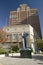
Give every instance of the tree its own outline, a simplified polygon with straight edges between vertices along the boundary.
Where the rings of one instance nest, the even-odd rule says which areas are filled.
[[[37,44],[38,44],[38,48],[43,51],[43,40],[42,39],[38,39]]]
[[[7,35],[6,32],[4,32],[1,28],[0,30],[0,43],[4,43],[7,39]]]

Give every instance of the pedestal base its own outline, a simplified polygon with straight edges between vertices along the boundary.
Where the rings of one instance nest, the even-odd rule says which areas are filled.
[[[20,51],[20,57],[23,58],[32,58],[31,51],[31,49],[24,49],[26,50],[22,49]]]

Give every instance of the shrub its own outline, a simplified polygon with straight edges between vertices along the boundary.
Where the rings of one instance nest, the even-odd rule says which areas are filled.
[[[19,49],[18,46],[13,46],[12,49],[13,50],[11,51],[18,52]]]
[[[6,50],[0,49],[0,54],[6,54],[8,52]]]
[[[42,50],[43,52],[43,40],[42,39],[38,39],[37,43],[39,50]]]

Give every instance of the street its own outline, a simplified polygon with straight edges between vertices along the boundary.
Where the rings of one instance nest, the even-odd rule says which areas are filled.
[[[0,65],[43,65],[43,55],[41,54],[36,54],[38,55],[33,55],[32,58],[20,58],[18,54],[18,56],[16,55],[12,57],[13,56],[5,57],[0,57]]]

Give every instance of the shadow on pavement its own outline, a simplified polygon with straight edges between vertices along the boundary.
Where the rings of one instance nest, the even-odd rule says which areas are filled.
[[[34,59],[37,60],[43,61],[43,55],[37,55],[33,56]]]
[[[43,63],[39,62],[41,63],[39,63],[37,64],[43,65]]]
[[[11,56],[9,57],[16,58],[20,58],[20,56]]]
[[[9,57],[16,58],[23,58],[27,59],[31,59],[33,58],[29,58],[18,56],[11,56]]]
[[[30,59],[34,59],[35,61],[38,60],[43,61],[43,55],[33,55],[32,58],[27,58]],[[18,56],[11,56],[9,57],[16,58],[22,58],[24,57]]]

